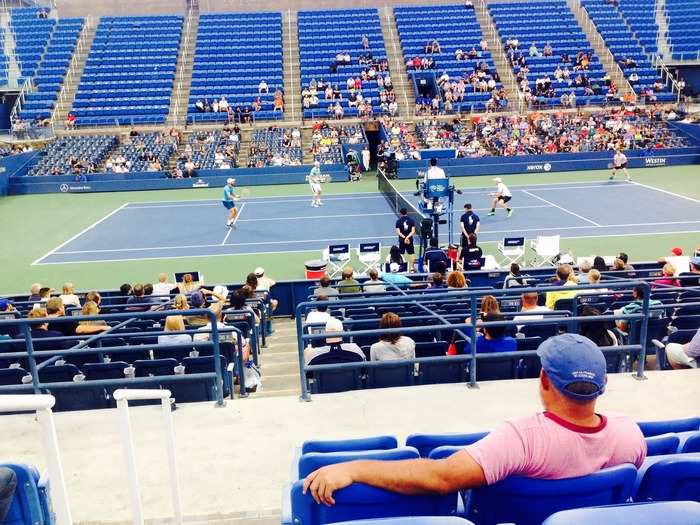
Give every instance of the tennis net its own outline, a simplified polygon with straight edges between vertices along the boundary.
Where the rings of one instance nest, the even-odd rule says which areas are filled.
[[[421,239],[421,224],[423,220],[427,218],[424,214],[419,211],[415,204],[402,195],[390,180],[380,172],[378,172],[378,189],[383,194],[387,201],[398,217],[400,217],[400,209],[405,208],[408,212],[408,216],[412,217],[416,225],[416,237]]]

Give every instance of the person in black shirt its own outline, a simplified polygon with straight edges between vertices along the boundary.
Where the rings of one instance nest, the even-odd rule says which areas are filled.
[[[478,236],[480,228],[480,219],[478,215],[472,211],[472,206],[469,202],[464,205],[464,212],[460,219],[461,241],[461,249],[463,250],[468,247],[468,235],[471,234]]]
[[[423,271],[427,273],[442,272],[446,270],[450,263],[449,259],[444,251],[438,247],[438,239],[434,237],[430,239],[430,246],[428,250],[426,250],[423,256]]]
[[[402,255],[407,253],[408,265],[408,271],[410,272],[414,270],[415,254],[414,244],[413,242],[416,231],[416,225],[414,220],[409,216],[406,208],[402,208],[400,211],[400,217],[396,222],[395,226],[396,232],[399,238],[398,240],[399,250]]]
[[[690,272],[683,272],[679,274],[680,281],[682,287],[696,287],[700,286],[700,256],[697,256],[690,259]]]
[[[463,270],[481,270],[483,253],[481,248],[476,243],[476,236],[473,234],[468,234],[468,240],[467,247],[461,251]]]

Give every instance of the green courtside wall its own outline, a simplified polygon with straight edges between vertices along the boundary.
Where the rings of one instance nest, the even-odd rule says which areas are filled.
[[[0,197],[0,223],[2,227],[2,248],[0,252],[0,293],[26,292],[34,281],[57,288],[65,281],[72,281],[79,290],[95,288],[115,288],[124,282],[154,282],[159,272],[198,270],[205,274],[207,282],[239,282],[255,267],[264,266],[269,276],[277,280],[304,278],[304,261],[319,256],[317,252],[287,252],[282,255],[241,255],[114,262],[80,263],[31,266],[32,262],[104,216],[125,202],[145,202],[165,200],[219,199],[219,188],[153,191],[121,193],[60,194]],[[607,254],[625,250],[633,260],[653,260],[668,253],[672,246],[682,246],[687,252],[700,244],[700,232],[693,233],[596,238],[562,239],[562,248],[572,250],[575,255]],[[700,200],[700,169],[696,166],[631,169],[634,180]],[[609,171],[594,171],[541,174],[507,175],[508,183],[512,185],[594,181],[607,180]],[[357,183],[337,183],[327,186],[326,194],[345,194],[376,191],[376,178],[365,174],[365,179]],[[281,186],[257,186],[254,197],[298,195],[308,195],[308,185],[285,185]],[[489,176],[459,177],[457,184],[461,187],[489,187],[493,184]],[[414,191],[414,181],[404,180],[396,183],[400,190]],[[484,252],[496,254],[496,243],[483,243]]]

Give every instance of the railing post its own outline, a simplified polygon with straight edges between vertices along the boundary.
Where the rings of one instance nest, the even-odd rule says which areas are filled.
[[[302,304],[297,306],[295,319],[297,335],[297,340],[300,376],[301,392],[300,400],[305,401],[312,401],[308,391],[308,387],[305,370],[304,345],[302,337],[303,333],[302,322]]]
[[[477,362],[476,358],[477,334],[476,328],[477,318],[477,298],[475,294],[470,297],[470,318],[471,322],[470,353],[472,357],[470,364],[470,375],[468,387],[471,388],[478,388],[476,380],[476,372]]]
[[[639,334],[641,350],[638,359],[637,370],[633,377],[637,380],[643,380],[647,379],[644,373],[644,369],[646,357],[646,352],[647,338],[649,319],[649,309],[651,288],[648,282],[643,282],[641,286],[644,292],[643,301],[643,310],[644,315],[641,321]]]
[[[216,375],[216,401],[215,406],[220,407],[226,406],[223,397],[223,381],[222,368],[221,370],[219,335],[216,316],[213,312],[209,312],[212,330],[210,337],[213,346],[214,364]],[[233,391],[230,396],[233,398]]]
[[[23,325],[23,330],[25,338],[25,343],[28,355],[28,358],[34,391],[35,394],[41,394],[41,391],[39,387],[38,371],[35,357],[34,356],[34,351],[33,342],[31,334],[31,325],[27,323]]]

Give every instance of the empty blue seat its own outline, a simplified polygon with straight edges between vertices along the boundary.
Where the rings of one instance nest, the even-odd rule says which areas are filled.
[[[669,433],[674,433],[699,430],[700,428],[700,417],[693,417],[691,418],[645,422],[637,422],[644,436],[649,437]]]
[[[40,480],[39,473],[35,467],[16,463],[0,463],[0,466],[11,469],[17,477],[17,485],[14,496],[3,525],[50,525],[54,523],[50,510],[48,499],[46,480]]]
[[[672,456],[667,456],[648,465],[644,471],[635,496],[635,501],[681,501],[685,500],[700,501],[700,456],[685,454],[679,454]]]
[[[474,525],[473,523],[461,518],[454,516],[436,516],[424,517],[406,516],[397,518],[384,518],[364,520],[345,521],[333,525]]]
[[[376,436],[374,437],[340,440],[314,440],[306,441],[302,444],[301,451],[304,454],[315,452],[324,453],[369,450],[385,450],[397,448],[398,444],[396,437],[392,436]]]
[[[647,446],[647,456],[654,456],[677,453],[680,441],[679,437],[675,434],[665,434],[646,438],[645,439]]]
[[[700,521],[700,504],[696,502],[685,501],[681,502],[667,502],[617,505],[569,510],[555,513],[541,525],[591,525],[595,524],[606,525],[657,525],[661,524],[686,525],[697,525]]]
[[[486,436],[489,432],[479,432],[475,433],[433,434],[411,434],[406,439],[406,446],[410,446],[417,449],[421,457],[429,457],[432,451],[438,447],[449,446],[464,447],[474,443]]]
[[[298,479],[302,479],[314,471],[324,466],[356,460],[363,459],[370,459],[388,461],[392,461],[419,458],[417,450],[412,447],[401,447],[397,448],[380,450],[356,450],[326,453],[314,452],[303,454],[299,460],[298,467]]]

